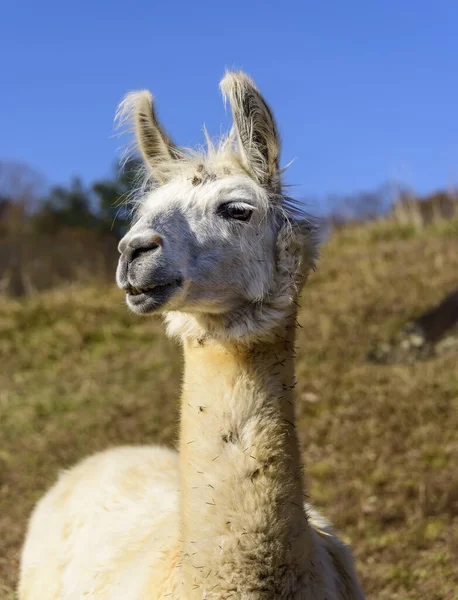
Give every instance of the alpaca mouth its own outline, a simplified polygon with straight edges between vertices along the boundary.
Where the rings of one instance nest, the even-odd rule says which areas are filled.
[[[126,297],[128,306],[135,312],[144,314],[152,312],[164,306],[172,297],[175,293],[177,289],[181,288],[182,284],[182,279],[176,279],[170,282],[154,284],[144,287],[136,287],[132,286],[126,290]]]

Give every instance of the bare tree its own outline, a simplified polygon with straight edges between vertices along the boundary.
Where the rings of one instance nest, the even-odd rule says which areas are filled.
[[[26,232],[27,215],[35,208],[45,188],[45,181],[43,177],[27,165],[16,161],[0,161],[0,280],[0,289],[16,296],[20,296],[30,291],[31,284],[24,267],[24,256],[27,237]]]

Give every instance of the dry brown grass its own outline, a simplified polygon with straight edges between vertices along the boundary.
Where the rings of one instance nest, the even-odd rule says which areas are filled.
[[[324,247],[318,272],[312,276],[304,294],[300,315],[297,402],[300,435],[311,497],[352,545],[367,596],[381,600],[450,600],[457,597],[458,505],[458,376],[456,356],[446,356],[409,366],[368,364],[364,358],[376,343],[388,339],[404,322],[438,301],[458,283],[458,222],[436,223],[420,230],[409,225],[386,223],[342,229]],[[28,515],[35,501],[53,481],[58,470],[93,452],[116,443],[175,442],[181,359],[175,344],[165,339],[159,321],[129,315],[119,292],[112,287],[92,288],[69,287],[17,301],[2,299],[0,306],[0,569],[0,598],[12,598],[17,572],[18,554]]]

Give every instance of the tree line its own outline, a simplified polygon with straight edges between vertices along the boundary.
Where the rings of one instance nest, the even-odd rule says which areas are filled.
[[[7,161],[0,162],[0,291],[19,296],[67,281],[98,278],[104,280],[112,279],[116,256],[117,242],[127,228],[130,208],[129,197],[135,186],[135,178],[139,165],[136,159],[127,162],[123,167],[116,166],[112,177],[97,181],[88,188],[77,177],[67,186],[59,185],[46,189],[43,178],[26,165]]]

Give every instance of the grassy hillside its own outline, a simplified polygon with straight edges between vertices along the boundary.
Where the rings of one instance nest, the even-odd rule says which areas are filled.
[[[338,531],[352,545],[367,596],[381,600],[421,599],[438,600],[457,598],[458,580],[458,381],[457,356],[448,355],[412,365],[383,366],[367,363],[365,357],[374,345],[387,339],[407,320],[434,304],[458,283],[458,222],[434,224],[417,232],[409,226],[379,224],[342,230],[324,246],[319,267],[304,292],[299,321],[297,407],[299,430],[311,499],[334,523]],[[36,295],[20,302],[1,298],[0,311],[0,598],[11,598],[17,575],[18,553],[30,509],[60,470],[88,454],[115,444],[160,442],[174,444],[181,362],[179,349],[164,337],[159,320],[129,315],[120,292],[113,287],[71,288]]]

